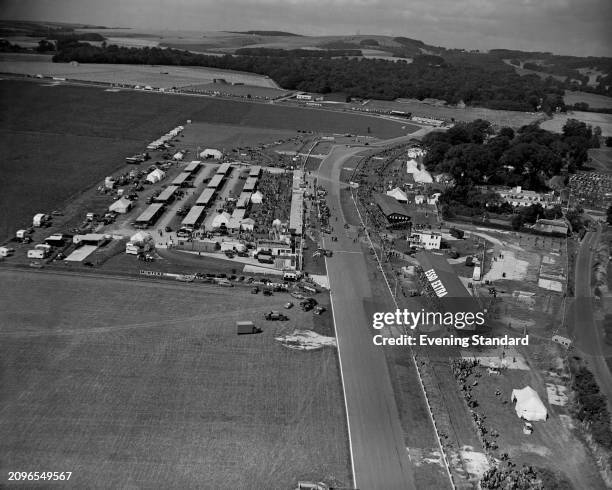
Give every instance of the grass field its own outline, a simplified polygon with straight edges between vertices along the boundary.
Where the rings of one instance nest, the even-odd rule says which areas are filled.
[[[602,136],[612,136],[612,114],[595,113],[578,111],[569,111],[565,114],[554,114],[552,118],[545,121],[540,124],[541,128],[551,131],[561,133],[564,125],[568,119],[576,119],[584,122],[592,126],[599,126],[602,130]]]
[[[585,92],[575,91],[566,91],[564,96],[564,100],[565,104],[572,105],[576,103],[583,102],[587,103],[591,108],[612,108],[612,97],[607,97],[602,95]]]
[[[292,309],[289,322],[257,322],[265,329],[261,335],[237,337],[234,322],[240,319],[259,319],[265,311],[280,307],[281,295],[266,297],[216,288],[46,274],[2,271],[1,280],[6,287],[0,301],[0,325],[3,408],[0,421],[3,436],[0,442],[2,471],[40,468],[74,472],[70,483],[79,488],[117,487],[146,488],[292,488],[299,478],[348,486],[350,481],[347,436],[336,352],[331,348],[308,353],[287,350],[272,339],[296,327],[311,328],[313,315]]]
[[[131,65],[121,64],[86,64],[55,63],[51,62],[50,57],[45,61],[39,57],[31,59],[25,56],[17,57],[9,54],[0,57],[0,72],[33,75],[41,74],[47,76],[61,77],[75,80],[104,82],[109,83],[149,85],[159,88],[182,87],[197,84],[210,83],[216,78],[222,78],[230,82],[237,82],[256,86],[276,88],[276,84],[273,80],[261,75],[202,67],[174,66]]]
[[[215,141],[228,143],[237,135],[250,141],[259,135],[254,128],[260,128],[262,136],[273,133],[287,134],[298,129],[318,131],[366,134],[369,127],[372,134],[381,137],[395,137],[404,133],[398,124],[383,119],[326,111],[224,100],[214,98],[164,95],[130,91],[109,92],[93,87],[61,85],[52,86],[35,82],[0,80],[0,142],[5,152],[0,167],[4,176],[0,181],[0,207],[6,211],[0,215],[0,237],[9,236],[38,212],[48,212],[61,206],[73,194],[99,181],[122,165],[126,156],[144,149],[147,144],[173,127],[190,119],[197,123],[232,125],[237,128],[210,129]]]

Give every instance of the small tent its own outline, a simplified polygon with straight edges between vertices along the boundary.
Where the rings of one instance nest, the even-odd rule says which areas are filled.
[[[253,219],[249,218],[244,218],[246,219],[241,220],[241,229],[245,231],[252,231],[254,230],[255,222]]]
[[[261,192],[257,191],[252,194],[250,199],[252,204],[261,204],[263,200],[263,195]]]
[[[543,421],[547,419],[547,410],[540,398],[538,394],[533,388],[527,386],[522,389],[513,389],[511,396],[511,400],[515,405],[515,410],[518,417],[530,421]]]
[[[152,242],[153,238],[151,234],[147,232],[143,231],[140,231],[131,236],[130,241],[131,243],[136,244],[144,244],[148,242]]]
[[[403,203],[407,203],[408,199],[406,193],[402,191],[399,187],[394,188],[394,189],[387,191],[387,195],[392,197],[397,201]]]

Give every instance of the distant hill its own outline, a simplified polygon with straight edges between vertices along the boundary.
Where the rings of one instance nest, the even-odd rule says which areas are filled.
[[[290,37],[304,37],[298,34],[288,32],[280,31],[255,30],[250,30],[248,31],[227,31],[232,33],[244,34],[264,36],[269,36]]]

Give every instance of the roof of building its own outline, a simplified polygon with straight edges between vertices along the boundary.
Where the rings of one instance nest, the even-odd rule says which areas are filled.
[[[442,313],[449,312],[453,313],[464,312],[470,312],[475,313],[481,310],[477,301],[471,295],[449,263],[446,259],[444,255],[425,251],[421,251],[415,256],[424,272],[432,271],[436,274],[429,278],[430,284],[440,280],[440,284],[436,287],[438,298],[440,302]]]
[[[119,209],[129,209],[132,205],[132,201],[124,197],[121,198],[116,201],[115,201],[110,205],[108,209],[111,211]]]
[[[249,176],[252,177],[257,177],[260,175],[262,167],[258,165],[255,165],[250,167]]]
[[[210,202],[216,191],[216,189],[212,188],[207,188],[203,190],[203,191],[196,201],[196,205],[202,205],[206,206],[210,204]]]
[[[180,185],[184,183],[185,181],[191,177],[191,173],[189,172],[182,172],[172,181],[172,185]]]
[[[393,197],[382,194],[375,194],[374,198],[376,202],[383,212],[387,217],[393,214],[398,214],[409,217],[409,213],[405,206],[400,203],[395,199]]]
[[[172,185],[170,186],[169,186],[160,193],[155,199],[155,201],[159,202],[163,202],[167,201],[172,198],[174,194],[179,188],[178,186]]]
[[[235,208],[233,212],[231,217],[234,219],[240,220],[244,218],[246,211],[244,208]]]
[[[402,191],[399,187],[394,188],[394,189],[387,191],[386,195],[392,197],[396,200],[399,201],[407,202],[408,199],[406,193]]]
[[[201,162],[199,161],[191,161],[183,170],[183,172],[189,172],[189,173],[193,172],[198,169],[201,165]]]
[[[207,185],[208,188],[212,188],[216,189],[220,185],[223,180],[225,176],[224,174],[215,174],[210,180]]]
[[[249,191],[253,191],[257,183],[257,177],[248,177],[245,182],[243,189],[243,192]]]
[[[181,224],[184,226],[195,226],[195,225],[201,217],[201,215],[205,212],[206,206],[196,205],[190,208],[188,213],[182,221]]]
[[[293,231],[297,235],[301,235],[303,230],[302,231],[303,223],[303,193],[294,191],[292,197],[290,212],[289,229]]]
[[[250,200],[252,193],[248,192],[242,192],[239,196],[236,206],[238,208],[245,208],[248,204]]]
[[[163,207],[165,203],[155,203],[148,206],[146,210],[135,220],[141,222],[147,222],[151,220]]]
[[[567,234],[569,229],[568,224],[562,220],[558,220],[538,219],[536,223],[533,227],[535,229],[542,232],[547,233]]]
[[[231,166],[231,162],[225,162],[218,167],[216,174],[225,175],[226,175],[229,170]]]

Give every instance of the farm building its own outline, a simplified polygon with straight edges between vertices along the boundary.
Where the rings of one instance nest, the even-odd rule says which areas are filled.
[[[422,248],[426,250],[440,249],[441,241],[441,235],[436,233],[415,233],[410,236],[407,239],[411,246]]]
[[[182,187],[183,187],[188,185],[189,181],[192,177],[192,173],[185,171],[181,173],[172,181],[171,185]]]
[[[201,152],[199,156],[202,158],[209,159],[221,159],[223,155],[222,152],[216,149],[205,149],[205,150]]]
[[[193,229],[199,228],[206,215],[205,210],[206,206],[201,205],[197,205],[192,207],[181,223],[182,227]]]
[[[141,226],[150,226],[155,223],[164,212],[164,203],[154,203],[149,206],[136,220],[136,225]]]
[[[112,203],[108,208],[110,212],[115,212],[121,214],[126,214],[131,209],[133,204],[131,200],[130,200],[123,197]]]
[[[275,256],[288,255],[292,254],[291,248],[289,244],[283,241],[269,240],[258,240],[256,246],[256,254],[263,253],[270,253],[270,255]]]
[[[558,220],[538,219],[534,225],[533,224],[533,229],[546,234],[567,236],[569,231],[568,224],[562,220]]]
[[[202,206],[208,206],[213,200],[216,190],[215,188],[206,188],[200,195],[197,200],[195,205]]]
[[[202,164],[200,161],[194,160],[196,161],[192,161],[188,164],[186,166],[183,170],[183,172],[193,173],[197,172],[200,168]]]
[[[158,182],[165,178],[165,172],[164,172],[160,169],[155,169],[146,176],[146,181],[151,183],[153,184]]]
[[[157,203],[162,203],[167,204],[172,202],[175,198],[176,191],[180,188],[174,185],[170,185],[165,189],[153,200]]]
[[[219,166],[216,172],[217,176],[218,175],[226,176],[230,170],[231,168],[231,163],[229,162],[225,162]]]
[[[408,202],[408,198],[405,192],[404,192],[398,187],[395,188],[386,192],[387,195],[393,198],[397,201],[402,203],[406,203]]]
[[[210,180],[207,185],[207,188],[214,189],[218,189],[221,184],[225,178],[226,177],[222,174],[215,174]]]
[[[254,177],[248,177],[245,183],[243,188],[243,192],[250,192],[254,191],[257,184],[258,179]]]
[[[411,218],[405,206],[401,204],[392,197],[382,194],[375,194],[374,197],[377,205],[386,218],[388,222],[392,224],[409,222]]]

